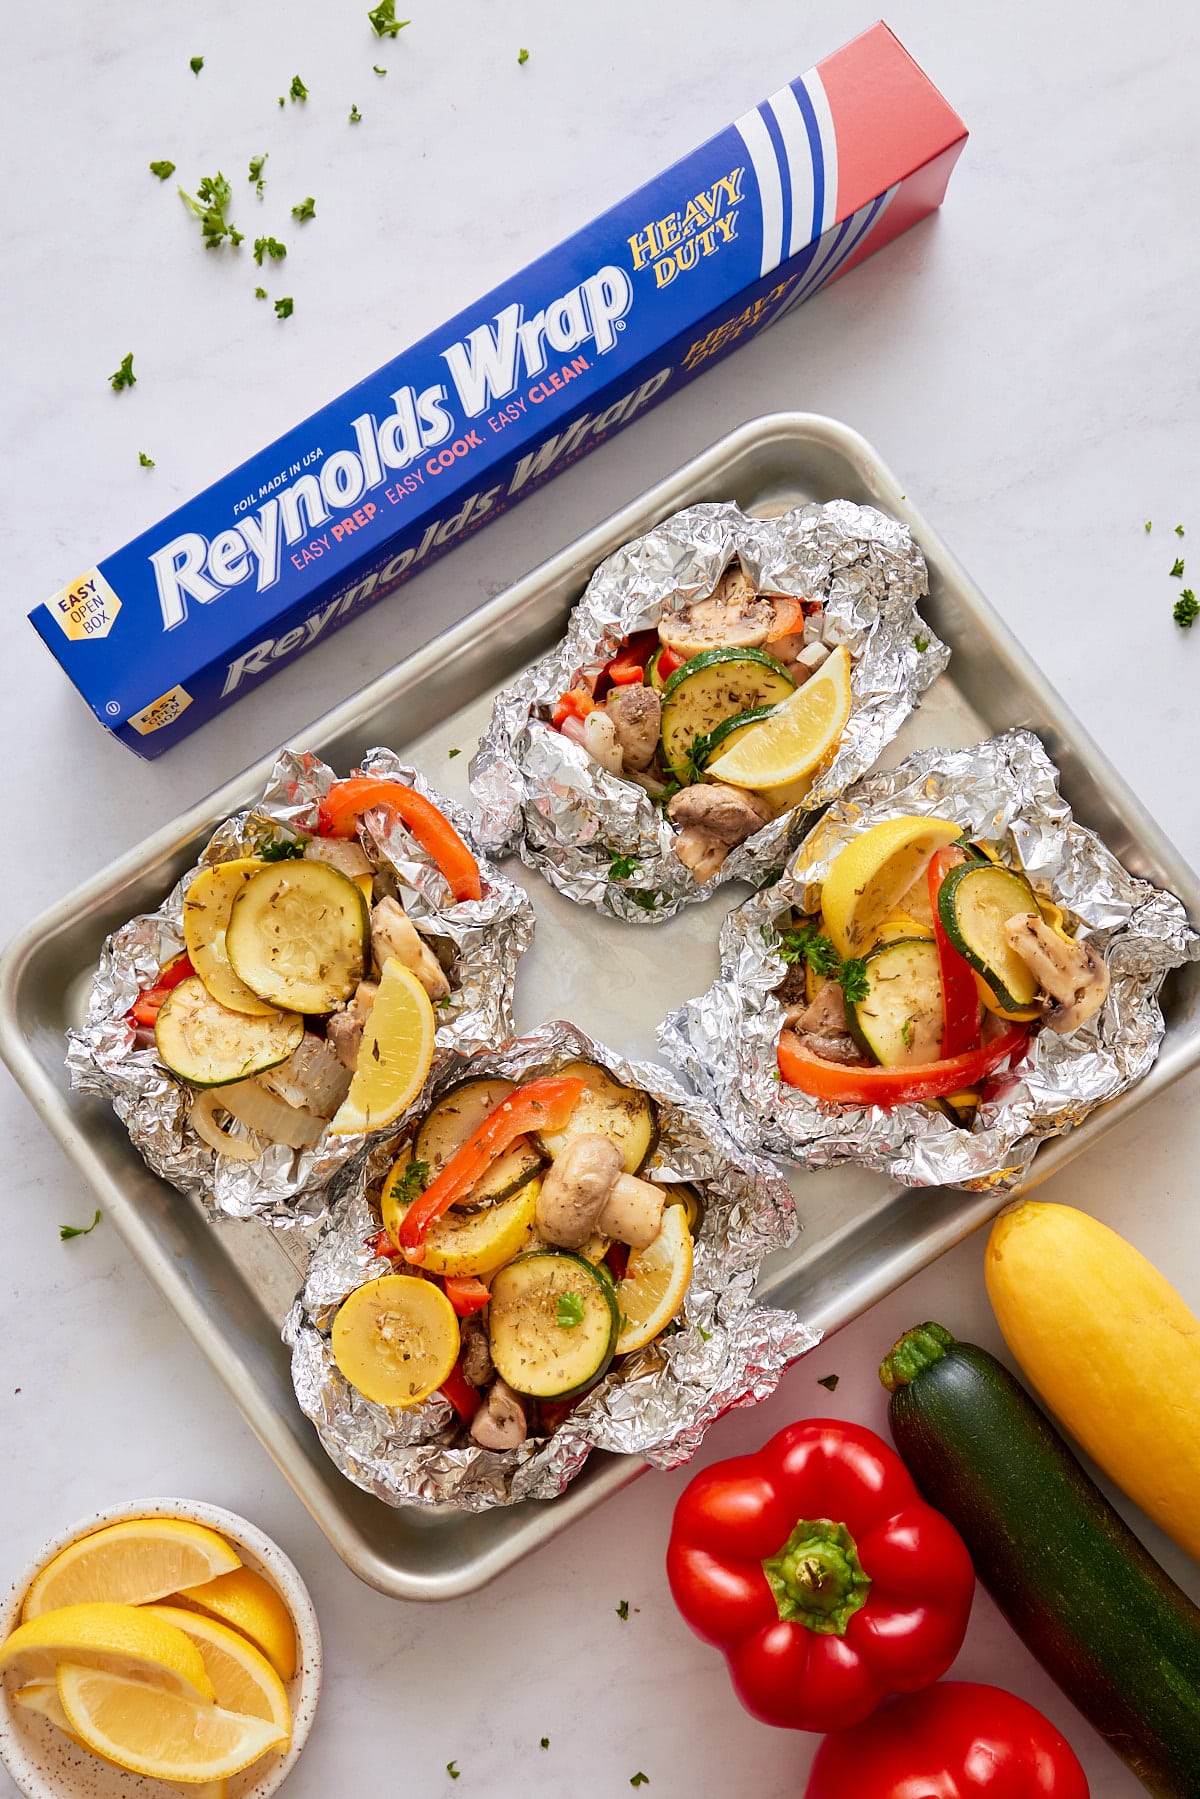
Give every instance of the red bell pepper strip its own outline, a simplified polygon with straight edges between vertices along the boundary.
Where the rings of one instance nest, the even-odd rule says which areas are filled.
[[[614,1241],[609,1246],[602,1260],[610,1273],[615,1284],[619,1284],[626,1276],[630,1251],[628,1245]]]
[[[127,1016],[140,1026],[151,1027],[155,1025],[159,1010],[170,992],[184,980],[195,974],[194,968],[186,951],[169,960],[160,971],[157,981],[150,987],[142,991]]]
[[[658,677],[663,683],[679,668],[683,666],[685,658],[681,657],[664,644],[657,654],[657,671]]]
[[[409,1263],[424,1261],[424,1237],[432,1223],[473,1186],[494,1160],[505,1152],[517,1137],[534,1130],[553,1131],[565,1125],[587,1084],[581,1077],[540,1077],[516,1089],[487,1116],[405,1213],[399,1232],[400,1247]]]
[[[888,1703],[862,1725],[828,1736],[815,1755],[804,1799],[910,1799],[917,1794],[944,1799],[1089,1799],[1090,1789],[1082,1766],[1063,1736],[1039,1711],[1018,1697],[994,1686],[965,1682],[945,1682]]]
[[[367,1240],[367,1245],[376,1257],[385,1258],[393,1261],[399,1258],[401,1253],[386,1230],[381,1230],[374,1238]]]
[[[974,1587],[974,1572],[964,1543],[946,1519],[923,1501],[902,1462],[873,1432],[847,1422],[817,1419],[792,1424],[756,1453],[717,1463],[694,1477],[676,1505],[666,1568],[674,1600],[693,1631],[725,1653],[735,1691],[745,1708],[764,1723],[815,1731],[847,1728],[867,1717],[888,1693],[915,1691],[943,1675],[963,1643]]]
[[[647,661],[659,645],[657,630],[649,630],[632,634],[605,667],[604,673],[612,684],[617,686],[643,683]]]
[[[463,1423],[469,1423],[482,1403],[482,1394],[465,1379],[460,1362],[455,1365],[439,1390],[452,1406]]]
[[[359,816],[377,805],[392,810],[432,858],[445,877],[456,901],[477,900],[482,896],[478,862],[457,831],[433,804],[413,789],[397,781],[378,777],[357,776],[335,783],[319,805],[318,832],[323,837],[347,838],[353,835]]]
[[[941,1058],[948,1060],[977,1049],[980,1042],[980,1004],[973,970],[952,944],[941,921],[938,908],[938,896],[943,880],[950,869],[965,860],[965,852],[953,845],[935,851],[928,870],[928,888],[941,977],[944,1009],[944,1024],[941,1045]]]
[[[795,1032],[785,1029],[781,1034],[778,1047],[778,1063],[783,1080],[819,1100],[842,1104],[877,1106],[886,1109],[940,1097],[974,1086],[995,1070],[1006,1058],[1019,1056],[1029,1037],[1029,1027],[1013,1023],[1002,1033],[978,1049],[956,1057],[925,1064],[896,1067],[858,1067],[833,1064],[805,1053]]]
[[[490,1303],[490,1292],[486,1285],[475,1276],[454,1276],[446,1275],[442,1281],[445,1292],[457,1317],[468,1317],[480,1311]]]
[[[582,688],[570,689],[560,697],[555,707],[552,717],[552,724],[559,730],[568,718],[584,719],[593,711],[597,709],[597,704],[591,694]]]

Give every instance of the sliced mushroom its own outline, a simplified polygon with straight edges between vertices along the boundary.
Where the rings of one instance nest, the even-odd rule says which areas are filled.
[[[514,1449],[526,1440],[527,1426],[525,1409],[521,1399],[498,1377],[489,1390],[483,1404],[475,1414],[470,1427],[470,1436],[482,1447],[494,1450]]]
[[[410,970],[434,1001],[446,997],[450,991],[450,985],[436,956],[424,941],[395,899],[385,896],[371,911],[372,950],[377,970],[381,972],[386,958],[393,957]]]
[[[598,1133],[583,1133],[570,1139],[544,1178],[536,1201],[535,1228],[543,1242],[578,1251],[595,1230],[637,1248],[646,1248],[659,1234],[666,1195],[660,1187],[624,1173],[622,1151],[613,1139]]]
[[[661,722],[661,705],[658,694],[651,688],[635,683],[614,688],[606,700],[604,710],[612,722],[616,741],[621,753],[624,774],[643,773],[653,762],[658,746]]]
[[[794,1006],[786,1017],[786,1022],[801,1033],[822,1033],[845,1034],[848,1029],[843,989],[838,981],[826,980],[819,988],[811,1003]]]
[[[744,841],[772,818],[771,807],[757,795],[717,783],[702,783],[685,788],[669,802],[667,812],[671,822],[681,827],[674,852],[700,883],[707,881],[722,865],[730,849]]]
[[[586,717],[583,727],[583,744],[589,756],[600,766],[610,773],[621,775],[624,771],[622,752],[618,741],[614,722],[606,710],[599,708]]]
[[[353,1072],[357,1065],[358,1054],[365,1024],[378,992],[378,984],[374,982],[360,982],[352,999],[344,1009],[333,1014],[326,1023],[326,1038],[344,1067]]]
[[[735,561],[725,572],[710,597],[692,602],[663,616],[658,627],[659,640],[675,654],[685,660],[704,651],[719,647],[758,647],[765,643],[775,621],[775,610],[769,599],[759,597],[741,565]]]
[[[1050,1000],[1043,1007],[1044,1023],[1057,1033],[1066,1035],[1099,1011],[1110,989],[1110,974],[1105,960],[1091,944],[1082,941],[1070,942],[1059,936],[1038,914],[1016,914],[1003,926],[1007,942],[1026,964]]]

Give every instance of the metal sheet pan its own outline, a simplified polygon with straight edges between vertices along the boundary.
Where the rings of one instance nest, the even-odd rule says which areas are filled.
[[[123,1237],[226,1384],[247,1419],[343,1559],[364,1580],[398,1599],[449,1599],[476,1589],[640,1474],[640,1461],[597,1455],[562,1498],[475,1515],[394,1511],[344,1481],[295,1403],[279,1327],[299,1281],[305,1248],[295,1235],[211,1217],[150,1175],[107,1106],[67,1090],[62,1032],[78,1019],[104,935],[138,911],[155,906],[219,821],[257,797],[272,763],[268,756],[53,908],[15,939],[0,960],[0,1053]],[[599,560],[682,505],[726,498],[759,512],[840,496],[881,506],[910,525],[930,564],[929,621],[954,651],[951,665],[887,753],[891,763],[923,744],[964,745],[1013,724],[1037,729],[1062,772],[1062,789],[1076,811],[1135,872],[1175,891],[1200,920],[1200,884],[863,439],[834,420],[780,413],[744,425],[290,741],[345,770],[376,743],[401,751],[449,793],[466,797],[467,762],[496,690],[562,634],[568,613]],[[723,913],[745,893],[736,885],[654,930],[633,931],[571,903],[526,873],[538,914],[537,938],[517,982],[517,1029],[565,1016],[624,1054],[655,1057],[654,1029],[667,1011],[707,987],[717,970],[716,941]],[[857,1169],[792,1176],[804,1233],[766,1268],[759,1294],[832,1332],[988,1219],[1003,1201],[991,1195],[934,1189],[906,1191]],[[1172,975],[1162,995],[1168,1031],[1155,1069],[1140,1085],[1037,1154],[1031,1186],[1086,1149],[1113,1124],[1200,1062],[1200,963]]]

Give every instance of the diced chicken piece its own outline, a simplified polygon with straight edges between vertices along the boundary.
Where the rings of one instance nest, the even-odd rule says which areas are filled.
[[[322,862],[353,879],[363,875],[373,874],[373,865],[357,840],[317,836],[310,839],[304,850],[304,859]]]
[[[681,828],[674,852],[700,883],[707,881],[719,870],[730,850],[771,820],[771,807],[755,794],[717,783],[702,783],[685,788],[669,802],[667,810],[669,820]]]
[[[392,956],[410,970],[434,1002],[445,997],[450,993],[450,985],[438,959],[416,930],[398,902],[389,896],[375,904],[371,914],[372,951],[376,970],[381,973],[385,961]]]
[[[623,764],[623,773],[643,773],[653,762],[658,746],[661,721],[661,703],[658,695],[653,689],[641,684],[630,684],[615,687],[606,699],[605,710],[612,723]]]
[[[258,1077],[259,1084],[289,1105],[306,1111],[322,1119],[331,1119],[346,1096],[350,1085],[350,1074],[333,1044],[311,1032],[306,1032],[299,1046],[285,1062]]]
[[[326,1023],[326,1038],[344,1067],[353,1072],[357,1065],[358,1054],[365,1023],[378,992],[378,984],[373,982],[361,982],[349,1004],[342,1010],[333,1014]]]

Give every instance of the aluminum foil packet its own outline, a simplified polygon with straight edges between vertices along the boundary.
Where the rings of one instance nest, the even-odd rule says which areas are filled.
[[[251,1162],[218,1155],[202,1141],[188,1119],[194,1092],[160,1065],[153,1045],[142,1047],[128,1010],[169,959],[183,950],[183,900],[186,889],[203,867],[256,853],[275,839],[314,833],[319,803],[339,776],[311,753],[285,752],[279,756],[263,796],[254,807],[227,820],[155,912],[136,917],[107,939],[92,986],[85,1025],[68,1033],[67,1063],[73,1087],[107,1096],[150,1168],[188,1195],[210,1202],[222,1213],[282,1227],[311,1224],[323,1216],[331,1177],[361,1155],[370,1137],[325,1135],[309,1150],[271,1144]],[[510,1035],[516,964],[533,937],[534,914],[526,892],[480,856],[482,898],[457,904],[435,862],[391,814],[380,809],[363,815],[358,838],[385,886],[393,888],[413,923],[435,950],[441,945],[452,991],[439,1008],[434,1067]],[[361,773],[397,779],[430,799],[474,848],[473,818],[433,789],[422,774],[385,749],[374,749],[362,760]],[[230,1120],[228,1133],[255,1141],[243,1125]]]
[[[709,1425],[726,1411],[768,1398],[788,1365],[818,1342],[821,1335],[791,1313],[755,1306],[752,1296],[763,1257],[792,1240],[798,1228],[791,1191],[768,1162],[735,1144],[708,1103],[685,1092],[661,1066],[625,1061],[565,1022],[554,1022],[470,1063],[470,1075],[505,1077],[519,1082],[583,1057],[601,1063],[619,1079],[650,1094],[658,1104],[660,1137],[644,1173],[654,1181],[699,1183],[704,1197],[692,1282],[676,1330],[631,1356],[598,1383],[550,1437],[531,1438],[515,1450],[491,1451],[467,1441],[449,1404],[438,1394],[410,1412],[367,1401],[340,1373],[333,1360],[328,1333],[338,1306],[360,1284],[396,1269],[369,1247],[379,1232],[378,1190],[404,1133],[394,1132],[338,1183],[336,1203],[310,1263],[306,1284],[284,1327],[297,1399],[344,1476],[390,1505],[446,1506],[469,1511],[558,1495],[579,1472],[593,1448],[639,1455],[661,1469],[677,1466],[695,1454]],[[462,1059],[437,1081],[432,1098],[468,1072]]]
[[[721,975],[707,993],[671,1014],[658,1033],[665,1055],[714,1101],[729,1126],[743,1141],[815,1169],[853,1160],[909,1186],[939,1185],[1004,1191],[1020,1185],[1041,1141],[1067,1132],[1150,1070],[1165,1031],[1157,996],[1168,971],[1200,955],[1200,940],[1176,897],[1129,873],[1093,832],[1076,823],[1058,789],[1058,773],[1035,734],[1016,729],[962,751],[925,750],[859,784],[828,812],[802,844],[780,883],[728,914],[721,935]],[[1019,863],[1039,896],[1053,899],[1106,958],[1112,979],[1109,997],[1093,1018],[1067,1036],[1041,1029],[1014,1071],[992,1078],[971,1129],[962,1128],[925,1105],[839,1108],[820,1103],[780,1081],[775,1053],[784,1013],[774,991],[785,974],[776,922],[790,909],[817,910],[820,884],[841,847],[869,826],[904,815],[945,816]]]
[[[549,712],[585,671],[605,664],[626,636],[656,626],[664,613],[709,593],[736,558],[759,591],[823,601],[822,640],[830,647],[845,645],[853,661],[851,714],[833,760],[818,772],[806,800],[808,814],[821,809],[869,769],[950,657],[916,610],[928,584],[924,560],[906,527],[878,510],[844,501],[805,505],[774,518],[753,518],[729,503],[702,503],[683,510],[606,559],[592,577],[561,644],[497,696],[491,721],[471,765],[472,789],[481,809],[479,841],[494,853],[513,849],[569,897],[632,923],[658,922],[736,878],[760,885],[784,865],[802,830],[805,814],[797,809],[782,814],[730,852],[717,874],[701,885],[673,853],[678,834],[649,795],[632,780],[610,774],[548,722]]]

